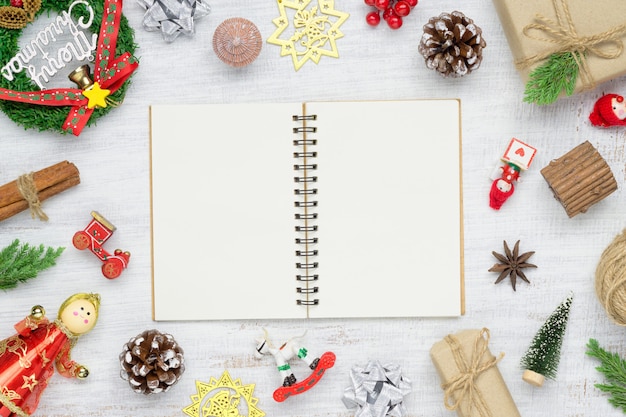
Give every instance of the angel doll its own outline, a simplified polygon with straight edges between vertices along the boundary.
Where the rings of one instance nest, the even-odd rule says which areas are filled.
[[[100,295],[91,293],[78,293],[71,296],[63,302],[59,310],[57,319],[51,322],[46,318],[43,307],[36,305],[31,310],[31,314],[14,326],[18,333],[0,342],[0,417],[29,416],[34,413],[49,379],[54,373],[54,365],[61,375],[70,378],[85,378],[89,375],[87,368],[71,360],[70,353],[79,336],[88,332],[95,326],[98,316]]]

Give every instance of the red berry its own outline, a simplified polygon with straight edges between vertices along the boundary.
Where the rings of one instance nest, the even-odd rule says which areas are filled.
[[[394,10],[398,16],[402,16],[401,17],[409,15],[411,8],[410,4],[405,0],[399,0],[394,6]]]
[[[372,11],[366,15],[366,22],[371,26],[376,26],[379,24],[381,19],[378,11]]]
[[[11,0],[10,3],[11,6],[21,8],[23,7],[23,1],[21,0]]]
[[[418,0],[406,0],[409,4],[411,8],[415,7],[418,3]]]
[[[394,30],[398,29],[402,26],[403,22],[402,17],[396,15],[392,15],[394,16],[391,16],[386,20],[389,27]]]
[[[374,4],[375,0],[364,0],[365,4],[369,6],[374,6]]]
[[[394,10],[391,6],[386,9],[383,12],[382,16],[383,20],[387,21],[390,17],[395,16],[397,16],[396,12]]]
[[[375,7],[379,10],[384,10],[388,8],[390,3],[390,0],[374,0],[374,7]]]

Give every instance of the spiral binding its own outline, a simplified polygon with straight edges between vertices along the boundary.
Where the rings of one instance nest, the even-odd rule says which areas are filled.
[[[297,293],[303,296],[295,301],[298,305],[307,306],[319,305],[319,299],[313,295],[319,293],[319,287],[309,284],[317,281],[319,277],[315,272],[320,265],[315,260],[318,255],[318,250],[313,247],[318,244],[318,238],[314,235],[318,230],[318,226],[314,223],[318,217],[318,213],[310,211],[318,206],[318,201],[314,199],[318,192],[315,186],[318,180],[317,176],[313,175],[317,169],[317,164],[311,160],[317,157],[317,152],[310,148],[317,146],[317,140],[308,136],[317,132],[317,128],[308,124],[308,122],[317,120],[317,115],[293,115],[291,119],[299,125],[293,128],[293,133],[298,137],[292,141],[297,150],[293,153],[293,157],[299,161],[292,166],[296,174],[293,181],[298,186],[293,190],[296,197],[294,205],[297,210],[294,217],[296,221],[295,230],[297,234],[295,241],[297,248],[295,255],[301,260],[294,265],[302,273],[296,275],[296,280],[300,285],[296,287]]]

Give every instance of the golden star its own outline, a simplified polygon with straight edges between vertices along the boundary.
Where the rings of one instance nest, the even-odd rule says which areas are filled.
[[[279,16],[273,20],[277,30],[267,39],[268,43],[277,45],[281,47],[280,56],[291,56],[296,72],[309,60],[317,64],[323,56],[338,58],[339,56],[336,45],[336,40],[343,37],[340,27],[348,18],[350,14],[334,9],[335,0],[278,0]],[[293,14],[293,25],[290,25],[289,15]]]
[[[48,364],[51,360],[46,355],[46,351],[45,349],[40,353],[40,357],[44,366]]]
[[[34,374],[33,373],[30,377],[24,376],[23,375],[24,382],[21,388],[27,388],[32,392],[34,388],[38,383]]]
[[[95,82],[91,87],[83,91],[83,95],[89,99],[87,107],[91,109],[98,106],[103,108],[107,106],[106,97],[110,95],[110,90],[105,89],[101,89],[99,83]]]

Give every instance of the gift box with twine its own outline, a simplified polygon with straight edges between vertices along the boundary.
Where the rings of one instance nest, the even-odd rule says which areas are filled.
[[[493,0],[516,65],[528,90],[533,71],[542,66],[547,67],[552,66],[552,73],[562,73],[567,78],[572,74],[567,70],[554,70],[568,61],[577,72],[570,86],[564,86],[557,96],[569,95],[593,88],[607,81],[626,74],[626,54],[622,43],[626,38],[626,2],[622,0],[528,0],[521,2],[517,0]],[[547,89],[559,85],[554,76],[547,76],[544,82],[534,88]],[[543,101],[529,100],[527,95],[524,100],[546,105],[556,100],[556,96]],[[569,80],[563,80],[564,85],[569,85]]]
[[[488,328],[463,330],[455,334],[449,334],[431,347],[430,354],[431,358],[441,379],[444,392],[444,405],[448,410],[456,411],[459,417],[520,417],[519,412],[497,366],[497,362],[503,357],[503,352],[497,358],[490,353],[488,345],[490,336]]]

